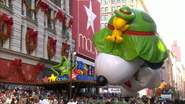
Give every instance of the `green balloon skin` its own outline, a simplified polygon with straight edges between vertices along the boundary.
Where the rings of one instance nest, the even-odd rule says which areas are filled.
[[[167,57],[167,49],[165,45],[161,39],[156,35],[150,35],[146,36],[141,34],[142,35],[133,34],[129,34],[123,33],[122,38],[123,36],[124,41],[120,43],[111,42],[107,40],[106,39],[107,36],[111,36],[113,32],[113,30],[112,30],[107,27],[105,27],[94,34],[93,40],[94,44],[100,53],[104,53],[113,55],[118,56],[125,60],[130,61],[135,59],[136,58],[142,59],[152,63],[158,63],[164,61]],[[155,32],[157,31],[157,27],[153,19],[145,12],[141,10],[131,8],[131,10],[135,15],[134,19],[129,21],[128,24],[129,24],[129,28],[128,31],[141,32]],[[108,24],[112,26],[113,26],[113,19],[118,16],[114,15],[109,20]]]

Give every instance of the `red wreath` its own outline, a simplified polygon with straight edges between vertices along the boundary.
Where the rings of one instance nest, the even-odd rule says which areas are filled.
[[[38,35],[38,31],[34,31],[33,29],[29,29],[29,31],[27,31],[26,36],[26,45],[29,50],[34,51],[32,50],[36,49],[38,41],[37,38]]]
[[[34,12],[40,9],[41,9],[41,11],[45,13],[45,14],[48,18],[50,20],[54,22],[58,19],[62,24],[63,22],[63,24],[66,29],[71,28],[73,21],[72,17],[69,21],[68,26],[65,21],[67,20],[65,19],[67,19],[65,14],[61,12],[63,11],[59,10],[58,10],[57,14],[53,17],[55,18],[51,18],[48,12],[49,5],[45,2],[41,0],[37,0],[36,7],[34,8],[32,8],[28,5],[27,0],[24,0],[24,4],[28,10]]]
[[[12,32],[13,20],[13,18],[8,18],[6,14],[2,13],[4,14],[0,15],[0,23],[2,23],[1,27],[0,28],[0,39],[1,39],[5,40],[9,38]],[[3,30],[6,25],[7,26],[7,30],[4,34],[3,31]]]
[[[47,46],[48,54],[51,58],[52,57],[55,55],[56,51],[56,44],[57,40],[55,40],[52,38],[51,37],[48,41]]]
[[[66,57],[67,59],[69,56],[69,50],[66,49],[70,47],[70,45],[66,43],[64,44],[63,45],[61,49],[61,55]]]

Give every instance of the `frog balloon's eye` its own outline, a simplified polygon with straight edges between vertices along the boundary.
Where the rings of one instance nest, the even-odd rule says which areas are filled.
[[[154,70],[156,70],[160,68],[160,66],[161,68],[164,62],[163,61],[158,63],[153,63],[146,61],[144,62],[148,65],[147,66]]]

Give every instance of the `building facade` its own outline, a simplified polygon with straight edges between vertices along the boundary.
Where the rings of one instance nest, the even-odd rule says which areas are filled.
[[[125,6],[130,6],[128,7],[143,9],[140,0],[100,0],[101,4],[101,28],[103,28],[107,26],[108,21],[110,18],[110,17],[114,15],[114,12],[115,10]]]
[[[165,60],[163,65],[160,69],[162,82],[163,81],[167,83],[172,86],[173,86],[173,62],[172,64],[173,60],[175,60],[176,59],[173,53],[169,50],[168,51],[168,56],[166,60]]]
[[[184,79],[183,81],[184,69],[183,64],[181,62],[181,53],[180,48],[177,43],[177,40],[174,40],[172,46],[171,44],[171,49],[174,54],[176,58],[173,62],[173,72],[174,86],[176,90],[179,94],[179,98],[181,98],[181,100],[184,96],[184,90],[185,92],[184,85]]]
[[[39,78],[31,79],[35,81],[33,82],[30,81],[26,82],[25,81],[28,80],[33,77],[34,72],[36,69],[38,63],[44,65],[49,68],[57,63],[61,61],[61,53],[62,43],[66,43],[70,45],[74,48],[74,45],[72,45],[72,37],[71,39],[72,34],[70,26],[71,26],[70,21],[72,17],[71,14],[71,0],[45,0],[41,2],[36,2],[39,0],[2,0],[0,7],[0,11],[1,17],[5,14],[9,19],[9,21],[11,17],[13,19],[12,28],[7,29],[9,24],[5,24],[4,29],[0,31],[0,32],[5,33],[9,30],[11,31],[10,37],[6,39],[0,38],[0,61],[1,65],[0,70],[0,74],[4,74],[9,71],[8,67],[10,67],[13,62],[18,63],[18,59],[20,64],[16,65],[22,68],[23,77],[25,77],[23,82],[21,78],[18,80],[14,80],[19,77],[19,75],[15,76],[14,74],[10,75],[13,79],[7,78],[0,78],[0,81],[4,82],[17,83],[33,84],[38,82]],[[65,21],[64,18],[59,18],[62,14],[65,17]],[[1,20],[1,26],[3,25]],[[25,69],[25,72],[23,72],[23,69]],[[50,47],[48,46],[50,43]],[[6,21],[3,22],[6,23]]]

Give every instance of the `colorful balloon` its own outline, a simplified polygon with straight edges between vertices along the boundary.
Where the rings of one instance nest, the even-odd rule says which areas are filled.
[[[145,88],[154,88],[159,86],[161,82],[160,76],[158,70],[155,70],[162,66],[164,61],[168,57],[167,49],[165,45],[158,35],[156,35],[157,31],[156,29],[156,25],[153,19],[145,12],[141,10],[133,8],[129,8],[127,5],[115,11],[115,15],[110,18],[107,27],[103,28],[93,35],[93,42],[99,52],[100,52],[96,58],[95,65],[95,72],[97,76],[97,82],[101,87],[108,84],[113,85],[121,85],[125,89],[124,93],[128,92],[132,92],[134,93]]]

